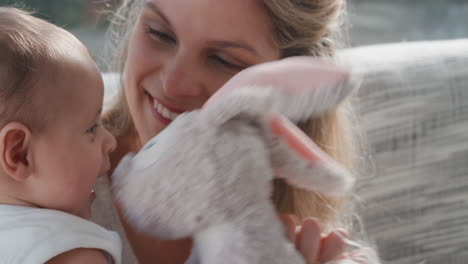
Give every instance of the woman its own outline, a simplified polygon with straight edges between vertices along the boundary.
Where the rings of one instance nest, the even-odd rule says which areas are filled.
[[[333,56],[336,38],[345,6],[344,0],[147,0],[124,0],[111,22],[111,51],[116,57],[115,70],[121,73],[123,90],[116,105],[105,113],[104,123],[117,139],[118,145],[112,159],[114,168],[125,153],[138,151],[143,144],[166,127],[178,114],[198,108],[218,89],[236,73],[252,65],[296,55],[322,56],[329,57]],[[279,213],[297,215],[296,224],[291,216],[282,215],[289,236],[309,263],[326,262],[342,254],[345,239],[335,231],[321,238],[320,233],[339,228],[350,229],[350,219],[344,209],[351,206],[343,199],[334,199],[294,188],[279,180],[274,183],[274,201]],[[349,168],[353,169],[354,145],[352,141],[353,136],[348,123],[350,107],[346,104],[322,118],[311,120],[299,126],[319,145],[334,158]],[[128,238],[140,263],[183,263],[188,257],[191,244],[190,240],[165,242],[139,234],[121,218]],[[300,234],[295,235],[295,225],[304,220]],[[305,219],[313,216],[317,220]]]

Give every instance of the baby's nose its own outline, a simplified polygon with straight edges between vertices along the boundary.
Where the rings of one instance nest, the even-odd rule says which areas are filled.
[[[110,153],[115,150],[117,143],[115,137],[107,130],[105,130],[106,136],[105,134],[104,150],[106,153]]]

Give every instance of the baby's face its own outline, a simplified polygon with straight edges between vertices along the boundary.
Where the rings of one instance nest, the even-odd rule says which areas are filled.
[[[86,218],[90,218],[90,206],[95,197],[93,190],[97,177],[105,175],[110,167],[109,154],[115,147],[115,138],[102,126],[100,118],[104,91],[101,76],[94,62],[85,51],[79,50],[60,66],[54,78],[56,82],[50,82],[50,86],[45,87],[43,95],[44,103],[50,104],[51,114],[56,117],[47,120],[48,124],[43,132],[37,135],[33,135],[35,164],[37,175],[37,187],[36,204],[42,207],[60,210]]]

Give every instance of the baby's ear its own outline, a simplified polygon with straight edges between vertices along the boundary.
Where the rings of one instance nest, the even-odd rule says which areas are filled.
[[[28,156],[31,143],[31,131],[23,124],[16,122],[10,122],[3,127],[0,131],[0,164],[4,172],[13,179],[17,181],[24,181],[30,174],[31,165]]]
[[[269,129],[272,136],[270,144],[272,164],[276,173],[276,177],[282,178],[287,182],[299,188],[314,191],[333,196],[342,196],[347,194],[352,188],[354,181],[352,174],[319,147],[295,125],[285,118],[279,115],[272,115],[269,122]]]

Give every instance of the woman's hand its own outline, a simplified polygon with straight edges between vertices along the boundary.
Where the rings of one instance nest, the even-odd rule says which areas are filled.
[[[327,234],[323,234],[320,226],[317,220],[313,218],[307,218],[301,223],[291,215],[281,215],[280,217],[285,227],[287,238],[293,243],[294,243],[297,249],[305,259],[307,264],[315,264],[324,263],[345,257],[345,252],[347,245],[345,241],[348,237],[348,233],[346,231],[339,229],[333,231]]]

